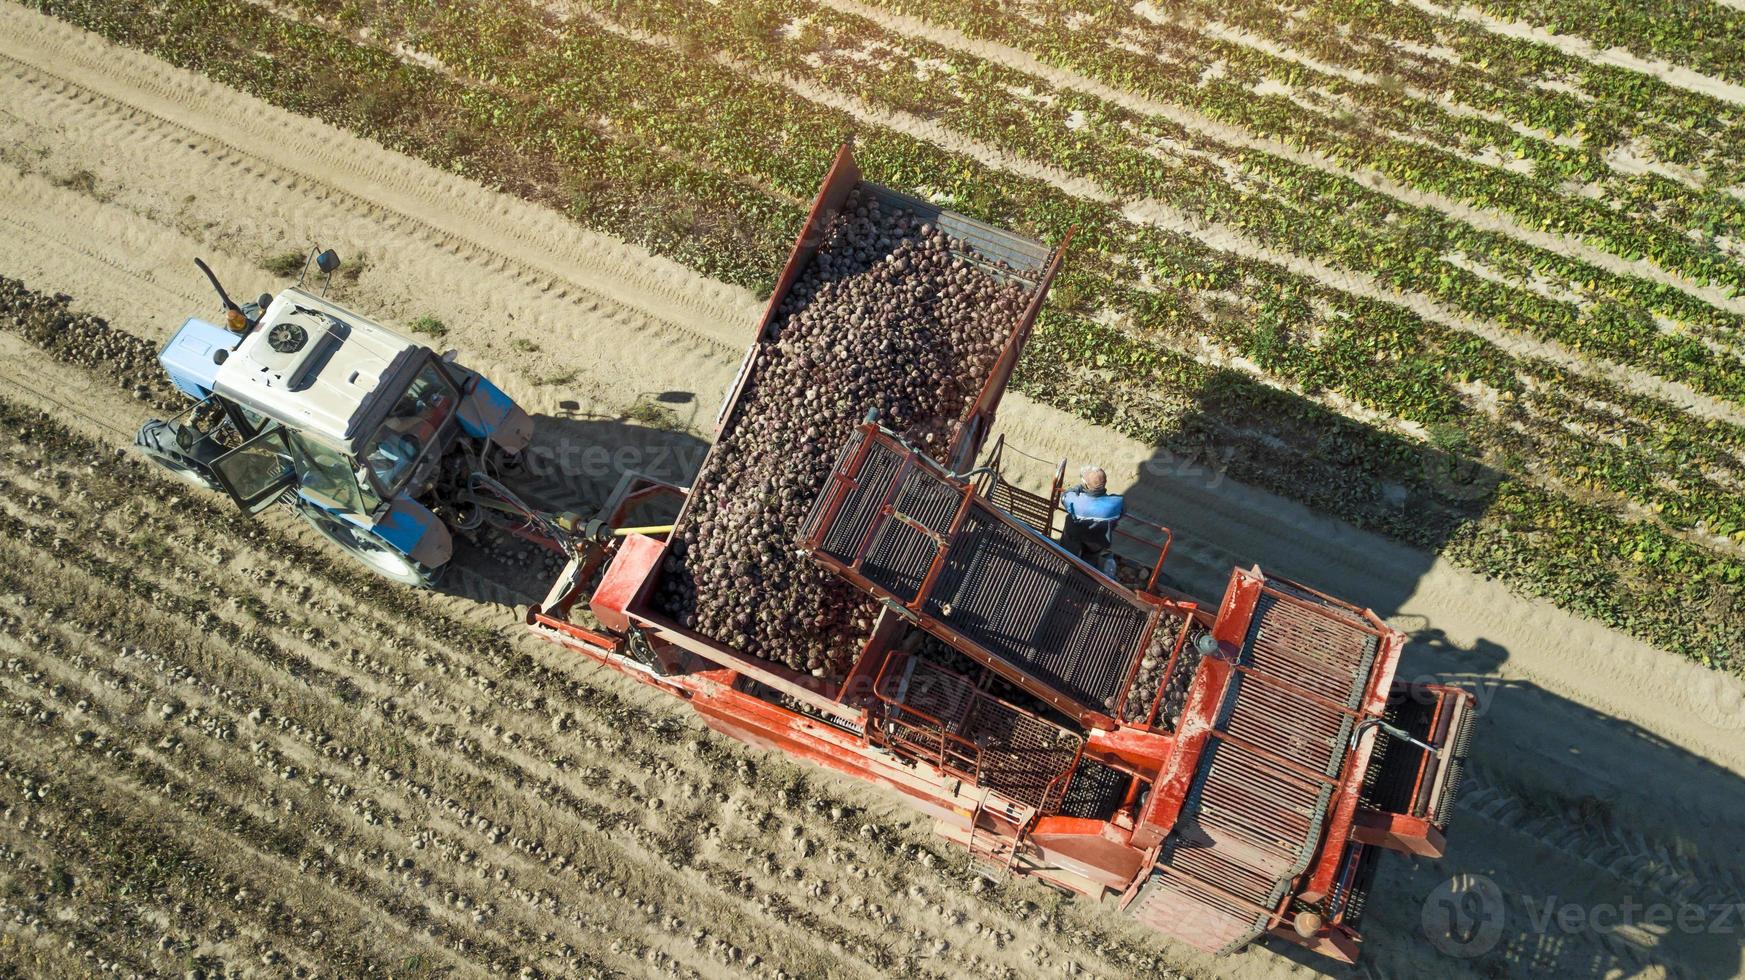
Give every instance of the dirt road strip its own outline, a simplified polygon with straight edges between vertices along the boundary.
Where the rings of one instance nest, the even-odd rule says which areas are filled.
[[[588,417],[656,393],[686,393],[679,419],[706,429],[760,306],[751,296],[573,228],[557,217],[12,6],[0,8],[0,270],[40,290],[65,291],[121,328],[161,340],[187,316],[216,308],[188,258],[203,254],[239,295],[279,286],[258,270],[259,257],[321,241],[363,261],[362,276],[338,286],[342,300],[403,323],[428,312],[450,325],[449,343],[564,435],[559,484],[584,488],[636,454],[603,465],[585,456]],[[1134,507],[1179,528],[1172,566],[1199,593],[1216,595],[1232,561],[1255,561],[1370,605],[1419,636],[1405,672],[1462,679],[1487,697],[1473,782],[1448,859],[1386,866],[1371,911],[1371,969],[1381,973],[1447,972],[1463,965],[1422,944],[1419,917],[1426,895],[1455,872],[1493,876],[1513,910],[1556,896],[1616,904],[1633,897],[1720,902],[1745,881],[1745,727],[1740,684],[1456,569],[1253,490],[1154,460],[1145,447],[1015,397],[1002,406],[1002,426],[1017,446],[1043,457],[1100,462],[1131,489]],[[1711,977],[1740,970],[1741,936],[1550,934],[1519,915],[1480,969],[1524,970],[1535,962]],[[1118,972],[1121,959],[1094,960],[1056,934],[951,890],[936,898],[962,918],[912,927],[952,948],[941,964],[1057,974],[1068,955],[1097,972]],[[145,410],[125,394],[33,361],[30,349],[5,337],[0,397],[55,410],[84,405],[106,424],[86,434],[115,444]],[[420,627],[342,601],[348,587],[312,575],[290,587],[244,586],[262,609],[298,610],[304,586],[337,604],[316,629],[371,658]],[[588,671],[527,639],[512,648],[567,677],[565,691],[603,691],[653,718],[679,718],[675,708]],[[850,974],[882,969],[854,915],[824,906],[778,871],[762,887],[857,937],[838,965]],[[522,716],[520,727],[465,711],[464,689],[446,687],[451,707],[418,708],[418,728],[483,742],[480,726],[527,732],[549,721]],[[898,896],[826,858],[838,844],[825,843],[807,875],[895,909]],[[514,610],[449,598],[409,605],[514,636]],[[399,715],[352,716],[316,697],[305,712],[361,741],[399,724]],[[1294,961],[1264,952],[1216,967],[1223,975],[1269,977],[1300,972]],[[167,591],[204,560],[186,528],[163,570],[150,576]],[[829,791],[883,822],[905,819],[889,800],[829,780]],[[515,794],[490,803],[560,829],[578,818]],[[591,859],[642,866],[647,857],[605,831]],[[969,928],[978,922],[1055,951],[1045,963]],[[689,773],[688,748],[659,741],[634,751]],[[687,942],[641,940],[679,961],[708,965]],[[272,569],[274,554],[257,547],[220,568]],[[615,768],[625,748],[591,753],[576,765]],[[221,595],[241,580],[204,574],[195,581]],[[517,787],[538,783],[533,757],[518,761]],[[544,886],[555,896],[575,891],[577,879],[560,874]],[[582,751],[548,732],[538,744],[558,754]],[[725,898],[755,931],[778,927]],[[464,643],[444,655],[453,671],[469,670]],[[470,772],[444,748],[427,765]],[[649,777],[626,771],[605,781],[643,787]],[[648,835],[676,834],[675,825],[651,819]],[[729,770],[718,791],[743,799]],[[447,676],[419,667],[413,685]],[[153,519],[177,527],[173,513],[154,509]],[[602,952],[617,969],[638,960]],[[469,798],[458,773],[451,797]],[[415,654],[393,654],[397,671]]]

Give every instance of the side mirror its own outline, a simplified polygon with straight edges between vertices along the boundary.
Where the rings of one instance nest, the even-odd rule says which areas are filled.
[[[440,355],[439,360],[445,363],[454,363],[458,357],[458,349],[448,349]]]
[[[321,252],[316,256],[315,261],[317,268],[324,274],[331,274],[340,267],[340,259],[335,251],[329,249]]]

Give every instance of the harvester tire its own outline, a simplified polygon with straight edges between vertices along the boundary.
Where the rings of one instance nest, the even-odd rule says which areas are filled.
[[[300,502],[297,509],[304,520],[337,546],[351,554],[355,559],[375,573],[398,583],[419,588],[432,588],[439,577],[439,570],[431,568],[394,548],[370,532],[360,529],[318,507]]]

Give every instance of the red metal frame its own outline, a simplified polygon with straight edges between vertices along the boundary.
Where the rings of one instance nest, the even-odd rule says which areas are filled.
[[[1150,609],[1139,649],[1145,650],[1164,609],[1187,615],[1142,724],[1129,725],[1033,688],[1001,663],[970,656],[1064,711],[1086,729],[1071,764],[1045,782],[1040,808],[1009,801],[976,782],[983,774],[982,747],[947,730],[944,721],[905,703],[901,711],[935,723],[927,736],[902,743],[883,726],[899,722],[881,684],[902,656],[897,644],[909,629],[919,627],[968,654],[970,641],[919,608],[939,575],[945,545],[960,528],[977,491],[966,483],[946,534],[928,533],[940,545],[909,608],[889,602],[840,687],[740,653],[665,618],[648,601],[658,583],[666,542],[642,534],[591,548],[568,568],[542,606],[530,607],[526,621],[534,633],[686,702],[717,732],[892,789],[937,820],[940,833],[1011,869],[1087,895],[1121,892],[1121,907],[1129,908],[1154,873],[1180,874],[1157,862],[1166,837],[1174,830],[1213,739],[1235,739],[1218,728],[1219,712],[1236,677],[1271,685],[1304,703],[1328,708],[1320,694],[1236,664],[1268,578],[1258,570],[1234,572],[1217,612],[1174,593],[1157,593],[1158,573],[1174,541],[1171,529],[1133,516],[1126,521],[1161,533],[1162,544],[1117,528],[1121,538],[1160,548],[1145,589],[1135,594],[1092,569],[1088,571]],[[1270,933],[1340,959],[1353,960],[1361,937],[1344,920],[1360,861],[1371,844],[1412,850],[1432,838],[1399,821],[1424,815],[1376,815],[1357,806],[1376,733],[1366,730],[1331,781],[1314,770],[1301,777],[1335,784],[1314,854],[1274,909],[1227,896],[1263,916]],[[824,225],[863,178],[847,146],[838,153],[798,235],[716,424],[721,432],[731,427],[782,299],[816,249]],[[1030,302],[1015,323],[998,360],[948,442],[950,471],[965,469],[981,446],[1071,235],[1049,257]],[[1320,600],[1319,609],[1380,638],[1356,715],[1380,718],[1405,638],[1369,612],[1288,582],[1282,601]],[[1129,780],[1106,820],[1042,813],[1072,793],[1073,781],[1091,759]],[[1209,627],[1219,652],[1200,659],[1174,733],[1154,730],[1165,692],[1181,667],[1183,645],[1193,625]],[[808,549],[842,506],[879,434],[868,426],[823,491],[805,529]],[[685,492],[668,484],[616,494],[608,521],[617,527],[650,494]],[[1284,921],[1294,901],[1325,901],[1327,921]],[[859,568],[877,521],[850,564],[825,560],[858,586],[870,588]],[[600,627],[571,622],[570,612],[584,593]],[[1139,665],[1135,655],[1117,695],[1120,716]],[[996,518],[1052,544],[1025,524],[990,507]],[[1294,772],[1305,769],[1299,761],[1253,746]],[[902,465],[948,470],[931,460],[909,458]],[[1057,470],[1049,514],[1057,506],[1063,470]],[[1155,925],[1178,936],[1185,924],[1164,922]],[[898,480],[883,504],[889,518]],[[691,502],[686,499],[676,524],[683,527]],[[711,451],[700,480],[717,464]],[[604,565],[597,588],[586,586]]]
[[[924,731],[921,727],[910,723],[899,715],[915,715],[932,724],[939,746],[929,762],[941,770],[983,786],[983,746],[949,730],[954,725],[908,702],[887,695],[887,681],[893,672],[906,666],[910,655],[898,653],[887,658],[874,689],[875,697],[887,707],[868,728],[868,737],[875,744],[883,745],[900,755],[913,756],[905,747],[918,747],[917,742],[891,741],[882,727],[896,724],[913,731]],[[1051,803],[1063,797],[1085,751],[1085,742],[1081,739],[1072,761],[1044,787],[1039,803],[1033,804],[1039,813],[1052,814]],[[1016,714],[1032,719],[1039,725],[1053,725],[1022,708],[983,692],[967,677],[939,666],[930,666],[929,671],[955,678],[972,692],[972,700],[986,700]],[[952,765],[953,757],[969,760],[970,765]],[[947,751],[948,742],[963,747],[953,754]]]
[[[1074,701],[1005,660],[983,651],[977,643],[942,620],[923,611],[952,542],[960,531],[966,515],[978,496],[974,483],[951,477],[941,466],[920,456],[874,422],[857,427],[853,451],[835,469],[820,496],[821,506],[810,516],[797,544],[817,561],[867,593],[879,595],[884,591],[860,570],[868,550],[887,520],[900,518],[892,505],[907,473],[920,466],[962,495],[947,532],[942,536],[922,528],[939,546],[914,596],[901,601],[906,614],[918,625],[1089,728],[1107,729],[1116,726],[1115,719],[1102,710]],[[896,450],[905,455],[876,514],[847,563],[818,549],[847,499],[847,491],[856,486],[865,461],[876,445]],[[1156,603],[1147,601],[1093,567],[1062,551],[1063,555],[1114,592],[1152,610],[1137,642],[1137,651],[1144,651],[1159,617]],[[1057,543],[1038,534],[1033,527],[990,505],[986,514],[1019,533],[1058,549]],[[1139,658],[1135,652],[1118,694],[1117,715]]]
[[[975,786],[978,765],[954,765],[943,748],[930,757],[892,745],[879,726],[889,716],[828,700],[830,694],[803,687],[808,706],[849,725],[832,724],[738,689],[741,677],[768,683],[767,666],[746,658],[724,665],[675,640],[670,624],[650,623],[635,609],[658,570],[659,541],[632,545],[633,535],[614,560],[626,563],[622,581],[614,582],[612,569],[593,598],[599,604],[627,594],[625,615],[651,633],[680,669],[666,678],[626,655],[624,636],[587,629],[534,608],[528,620],[537,633],[688,701],[716,731],[893,788],[940,821],[941,832],[1020,873],[1037,875],[1062,887],[1089,894],[1124,889],[1123,906],[1131,901],[1150,872],[1159,843],[1175,822],[1229,681],[1244,668],[1215,657],[1206,657],[1193,683],[1175,736],[1124,725],[1089,732],[1071,765],[1047,784],[1044,801],[1060,800],[1069,789],[1080,759],[1094,758],[1135,774],[1134,791],[1150,786],[1145,806],[1101,820],[1049,816],[1048,808],[1016,807],[1016,817],[988,808],[988,794]],[[1275,909],[1261,909],[1273,934],[1338,959],[1354,958],[1360,937],[1335,915],[1307,938],[1293,928],[1284,915],[1294,899],[1317,900],[1312,891],[1325,870],[1328,890],[1344,887],[1332,877],[1359,853],[1363,825],[1344,811],[1355,810],[1361,753],[1350,753],[1340,776],[1336,802],[1310,875]],[[1237,572],[1212,624],[1212,635],[1230,650],[1238,649],[1266,580],[1258,572]],[[1386,629],[1366,690],[1365,715],[1381,709],[1373,695],[1389,683],[1399,637]],[[856,671],[875,670],[880,680],[902,660],[876,632]],[[964,759],[980,754],[975,744],[961,739]],[[895,632],[900,620],[888,616],[880,625]],[[1174,660],[1189,629],[1173,645]],[[1206,613],[1188,607],[1202,625]],[[1352,609],[1371,626],[1371,614]]]
[[[1155,594],[1157,581],[1163,564],[1173,543],[1173,531],[1169,528],[1133,515],[1124,515],[1113,531],[1116,536],[1135,542],[1148,548],[1157,547],[1158,553],[1145,588],[1146,592]],[[1160,533],[1164,537],[1161,545],[1122,529],[1122,525],[1139,524],[1150,528]]]

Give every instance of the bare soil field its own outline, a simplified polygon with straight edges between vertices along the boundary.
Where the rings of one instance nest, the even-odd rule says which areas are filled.
[[[189,259],[203,255],[237,294],[278,287],[261,262],[320,241],[349,260],[335,297],[397,323],[437,316],[450,344],[538,416],[541,493],[585,506],[628,467],[682,480],[692,469],[760,306],[756,298],[545,211],[23,9],[0,5],[0,277],[0,335],[0,962],[21,975],[1030,976],[1728,976],[1745,970],[1745,921],[1720,911],[1745,901],[1745,691],[1738,680],[1269,494],[1155,454],[1142,443],[1031,400],[1008,398],[1000,427],[1037,457],[1102,461],[1139,509],[1176,526],[1172,574],[1200,594],[1217,594],[1232,563],[1258,563],[1372,606],[1414,636],[1407,672],[1473,685],[1485,711],[1447,857],[1433,862],[1389,858],[1370,903],[1364,961],[1351,971],[1265,947],[1213,963],[1129,926],[1121,915],[1020,881],[991,885],[893,799],[707,734],[682,708],[523,633],[516,607],[542,591],[545,565],[528,551],[482,541],[442,596],[379,584],[280,515],[245,523],[216,499],[169,482],[121,449],[165,391],[150,357],[184,318],[216,308]],[[1434,898],[1457,875],[1494,882],[1500,930],[1482,950],[1451,940]],[[1705,910],[1698,929],[1648,920],[1644,907]],[[1565,907],[1640,911],[1558,918]]]

